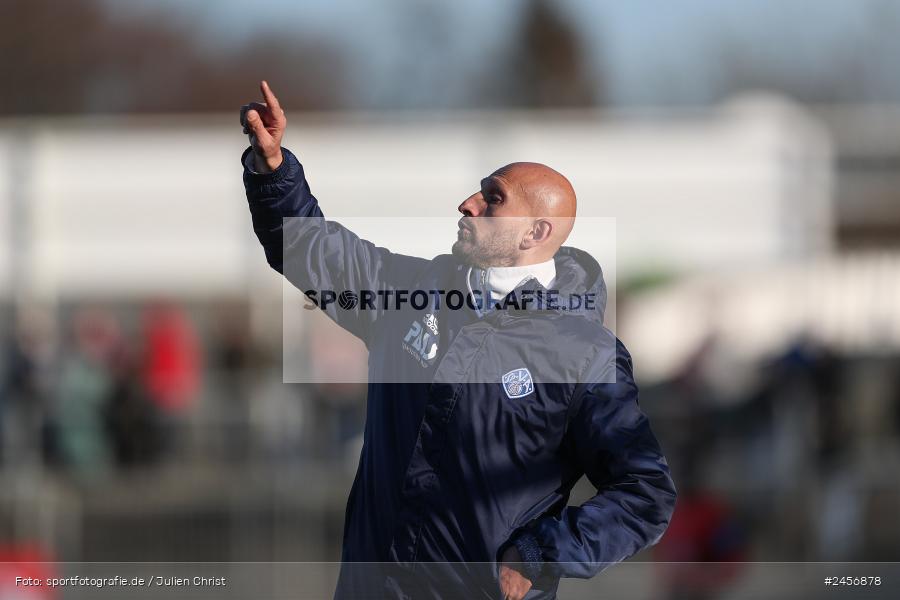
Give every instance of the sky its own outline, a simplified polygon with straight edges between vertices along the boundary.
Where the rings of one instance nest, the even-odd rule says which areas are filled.
[[[831,53],[854,52],[861,45],[871,44],[871,28],[900,23],[900,10],[891,10],[891,0],[746,0],[742,2],[714,0],[558,0],[558,5],[583,36],[594,72],[603,75],[608,92],[606,100],[613,105],[703,103],[714,99],[717,80],[727,74],[720,55],[724,47],[784,77],[802,77],[836,68]],[[352,71],[351,78],[364,104],[376,104],[396,96],[395,85],[405,68],[417,70],[421,87],[404,95],[413,103],[427,101],[429,92],[453,95],[487,59],[496,54],[513,30],[525,0],[455,0],[451,2],[420,0],[261,0],[251,3],[235,0],[106,0],[114,10],[137,19],[144,11],[167,12],[173,19],[189,24],[211,49],[274,32],[300,36],[314,35],[335,43],[346,51]],[[890,54],[900,49],[896,42],[880,51],[877,46],[864,69],[900,101],[900,86]]]

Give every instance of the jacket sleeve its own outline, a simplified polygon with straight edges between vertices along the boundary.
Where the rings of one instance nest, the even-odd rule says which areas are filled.
[[[268,264],[302,291],[340,325],[367,342],[379,310],[363,310],[361,301],[354,308],[344,309],[333,299],[326,304],[323,291],[338,295],[346,290],[360,296],[363,290],[377,291],[410,285],[412,274],[417,273],[428,261],[424,259],[396,254],[360,238],[340,224],[326,220],[310,188],[302,166],[294,154],[283,148],[283,162],[274,172],[261,174],[250,171],[247,163],[250,147],[242,154],[243,178],[254,231],[263,247]]]
[[[543,573],[557,577],[592,577],[610,565],[623,560],[658,541],[667,527],[674,509],[676,494],[666,461],[646,417],[639,408],[637,388],[633,379],[631,358],[623,345],[616,339],[616,357],[605,368],[615,370],[615,383],[589,383],[577,385],[565,442],[581,468],[597,490],[597,494],[580,506],[565,507],[560,514],[541,517],[516,535],[513,540],[522,558],[527,576],[533,580]],[[594,381],[612,381],[612,378],[595,377]]]

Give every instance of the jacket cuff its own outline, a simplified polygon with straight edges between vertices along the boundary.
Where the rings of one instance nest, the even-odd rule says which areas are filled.
[[[543,562],[542,554],[538,540],[533,534],[527,531],[522,531],[513,539],[512,543],[518,551],[522,561],[522,568],[524,576],[533,582],[539,577],[543,567]]]
[[[274,184],[284,180],[295,171],[299,164],[298,160],[287,148],[282,148],[282,152],[283,158],[282,162],[276,170],[266,173],[258,173],[252,170],[252,163],[250,155],[252,151],[252,147],[247,147],[241,156],[241,163],[244,168],[243,176],[245,183],[255,186],[262,186]]]

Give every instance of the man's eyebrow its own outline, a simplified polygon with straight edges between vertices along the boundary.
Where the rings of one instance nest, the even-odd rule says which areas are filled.
[[[494,176],[490,176],[481,180],[481,187],[482,191],[486,191],[490,190],[499,192],[503,195],[503,188],[499,184],[497,180]]]

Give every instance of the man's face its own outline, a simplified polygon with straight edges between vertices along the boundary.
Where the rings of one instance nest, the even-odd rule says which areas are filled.
[[[514,265],[521,250],[520,245],[531,224],[530,208],[521,185],[514,183],[508,173],[500,170],[481,181],[481,189],[466,199],[457,209],[464,215],[460,220],[457,240],[452,247],[452,253],[469,264],[480,267],[503,266]]]

